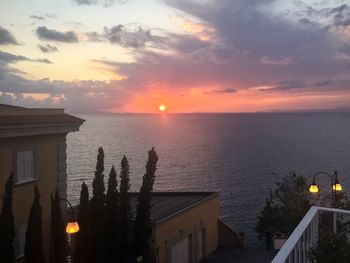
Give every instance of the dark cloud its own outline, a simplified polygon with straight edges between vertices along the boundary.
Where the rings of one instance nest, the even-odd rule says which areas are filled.
[[[5,64],[14,63],[21,61],[27,61],[44,63],[48,64],[52,64],[52,62],[45,58],[43,59],[31,59],[24,56],[18,55],[14,55],[6,52],[0,51],[0,61],[3,61]]]
[[[315,19],[325,20],[326,18],[329,22],[329,25],[325,28],[333,27],[331,26],[338,27],[346,27],[350,26],[350,6],[346,4],[342,4],[342,5],[336,7],[330,8],[331,7],[316,9],[310,6],[308,6],[306,11],[306,15]]]
[[[40,39],[53,41],[69,43],[75,43],[79,41],[78,38],[78,37],[74,31],[61,32],[53,29],[48,29],[48,28],[44,26],[39,26],[41,27],[37,27],[36,32],[38,36]]]
[[[38,48],[44,53],[57,52],[58,50],[58,48],[54,46],[49,44],[44,45],[40,45],[39,43]]]
[[[335,26],[339,26],[344,27],[350,26],[350,7],[346,4],[342,4],[344,5],[335,8],[330,11],[330,14],[333,15],[333,22]]]
[[[118,44],[124,47],[136,48],[140,48],[145,46],[147,43],[152,41],[153,37],[150,30],[145,30],[140,27],[138,28],[134,31],[128,31],[123,25],[119,24],[119,25],[109,28],[105,27],[104,30],[104,37],[109,40],[110,43],[114,44]]]
[[[309,20],[311,19],[305,18],[301,18],[300,20],[299,18],[299,23],[305,26],[319,26],[319,23],[318,23],[314,21]]]
[[[127,78],[120,83],[125,87],[132,89],[141,89],[145,87],[157,85],[174,89],[185,90],[192,87],[228,87],[233,86],[240,90],[257,87],[263,83],[269,83],[270,91],[281,91],[294,93],[307,91],[311,89],[322,91],[342,90],[350,88],[329,80],[337,78],[347,84],[345,77],[348,73],[350,61],[337,59],[338,46],[333,34],[317,25],[307,27],[300,23],[273,16],[263,5],[274,4],[274,1],[239,1],[225,0],[218,2],[183,1],[169,0],[166,3],[199,20],[213,30],[213,36],[204,41],[194,34],[190,36],[173,34],[157,39],[152,35],[152,42],[166,50],[175,51],[175,55],[170,55],[147,51],[143,49],[137,51],[136,61],[132,63],[119,63],[111,61],[99,61]],[[117,26],[115,42],[121,42],[120,33],[124,28]]]
[[[18,43],[14,36],[7,30],[4,28],[0,26],[0,45],[8,45],[12,44],[14,45],[18,45]]]

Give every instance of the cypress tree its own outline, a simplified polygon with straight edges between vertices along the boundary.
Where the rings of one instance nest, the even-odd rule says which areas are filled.
[[[117,174],[113,165],[112,167],[109,176],[107,192],[106,197],[106,246],[107,258],[106,262],[117,262],[118,242],[118,201],[117,178]]]
[[[45,259],[43,249],[42,225],[42,209],[40,205],[40,195],[38,190],[36,186],[34,188],[34,199],[32,204],[28,221],[26,234],[25,249],[24,257],[26,263],[44,263]]]
[[[15,232],[14,225],[14,218],[12,209],[13,189],[13,174],[11,173],[9,177],[5,186],[5,192],[2,198],[3,202],[1,211],[0,216],[0,256],[1,262],[6,263],[12,263],[14,260],[14,245],[13,247],[14,241]]]
[[[75,255],[74,255],[76,263],[92,263],[91,251],[91,234],[90,215],[90,211],[89,194],[87,186],[84,181],[81,188],[80,199],[79,211],[78,218],[78,222],[80,231],[76,233],[75,251]]]
[[[154,181],[155,179],[155,173],[157,168],[158,154],[157,156],[154,146],[148,153],[148,160],[146,166],[146,172],[143,177],[143,181],[138,198],[137,210],[136,215],[133,232],[134,240],[133,246],[134,256],[137,257],[142,255],[144,259],[150,258],[151,254],[149,243],[150,235],[150,229],[149,231],[150,224],[151,202]]]
[[[105,230],[105,198],[104,173],[104,152],[102,146],[98,150],[97,162],[96,167],[95,176],[93,180],[93,197],[91,201],[91,228],[92,250],[92,254],[93,262],[104,262],[106,254],[105,251],[105,242],[104,238]]]
[[[131,229],[132,213],[130,203],[129,191],[130,187],[129,170],[129,166],[128,161],[125,155],[124,155],[121,162],[120,178],[119,201],[119,222],[120,226],[121,226],[119,230],[120,248],[118,255],[120,262],[124,263],[129,262],[129,257],[131,242]]]
[[[51,262],[56,263],[66,263],[68,254],[68,247],[67,238],[65,230],[65,223],[62,214],[60,204],[60,199],[59,195],[56,190],[54,196],[51,195],[51,247],[52,255]]]

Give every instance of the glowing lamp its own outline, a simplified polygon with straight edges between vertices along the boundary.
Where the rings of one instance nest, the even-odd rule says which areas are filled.
[[[334,191],[342,191],[342,187],[340,183],[335,183],[337,184],[333,184],[333,186],[332,186]]]
[[[74,221],[70,221],[72,222],[68,222],[66,228],[66,233],[71,234],[77,233],[79,230],[79,226],[78,222]]]
[[[310,185],[309,190],[309,192],[314,193],[318,193],[319,191],[319,189],[316,183],[314,182]]]

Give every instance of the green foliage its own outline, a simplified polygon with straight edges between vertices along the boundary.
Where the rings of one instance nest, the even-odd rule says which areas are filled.
[[[92,256],[93,262],[104,262],[106,256],[104,235],[105,231],[105,201],[104,173],[104,154],[103,149],[101,146],[98,151],[97,161],[95,175],[93,182],[93,196],[91,202],[91,229],[92,251]]]
[[[148,153],[148,160],[146,166],[146,172],[143,177],[143,181],[138,198],[138,202],[136,215],[133,232],[134,236],[134,240],[133,251],[135,256],[141,255],[146,259],[150,257],[150,245],[149,247],[150,229],[149,231],[150,224],[151,202],[153,186],[155,178],[155,173],[157,168],[158,154],[157,156],[154,146]]]
[[[271,197],[265,199],[265,205],[258,216],[258,223],[255,229],[258,234],[259,232],[260,236],[261,236],[265,234],[266,232],[270,232],[275,231],[274,227],[272,226],[276,226],[279,225],[279,221],[281,217],[281,212],[279,208],[273,205],[272,197],[270,196]]]
[[[14,223],[14,219],[12,207],[13,197],[13,174],[11,173],[6,183],[5,188],[5,192],[2,198],[3,202],[1,211],[0,216],[0,256],[1,262],[6,263],[12,263],[14,260],[14,238],[15,234]]]
[[[311,262],[316,263],[346,263],[350,262],[350,246],[347,237],[345,233],[341,233],[335,234],[331,231],[324,231],[320,233],[320,237],[319,242],[317,247],[311,251],[310,258]]]
[[[34,188],[34,199],[31,208],[28,221],[26,234],[25,249],[24,257],[26,263],[44,263],[45,259],[43,249],[42,225],[42,209],[40,205],[40,195],[38,190],[36,186]]]
[[[266,231],[277,232],[282,232],[289,235],[295,228],[311,206],[308,191],[308,186],[304,177],[293,174],[283,176],[276,184],[276,188],[274,190],[270,190],[270,196],[267,200],[265,206],[260,213],[257,224],[255,229],[260,235],[264,235]]]
[[[76,235],[74,262],[79,263],[93,263],[91,253],[92,249],[91,240],[91,234],[90,215],[90,211],[89,194],[87,185],[84,182],[81,187],[80,200],[78,219],[78,222],[80,230]]]
[[[67,238],[65,230],[65,223],[63,219],[60,204],[60,199],[59,195],[57,191],[55,191],[55,195],[51,197],[51,242],[52,256],[51,261],[55,263],[66,263],[68,254],[68,247]]]
[[[119,228],[120,249],[118,254],[120,261],[124,263],[129,262],[129,257],[128,257],[130,249],[131,243],[131,230],[132,214],[131,210],[129,193],[128,193],[130,189],[129,166],[126,156],[123,156],[121,163],[120,176],[119,202],[119,223],[121,227]]]
[[[350,245],[348,240],[347,235],[350,231],[350,227],[348,217],[344,217],[340,214],[337,215],[337,232],[335,235],[333,228],[333,213],[325,212],[319,214],[319,238],[317,247],[312,250],[310,254],[311,262],[318,263],[341,263],[350,262]],[[338,208],[342,209],[349,210],[350,204],[347,196],[345,192],[337,192],[334,197],[333,203],[331,205]],[[330,205],[329,200],[332,200],[330,196],[325,196],[321,202],[322,205],[325,206]]]
[[[118,201],[117,178],[117,174],[113,165],[112,167],[109,176],[107,193],[106,198],[106,231],[105,235],[106,247],[106,258],[107,262],[116,262],[118,258],[119,243],[118,234]]]

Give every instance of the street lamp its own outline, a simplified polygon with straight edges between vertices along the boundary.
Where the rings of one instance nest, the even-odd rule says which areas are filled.
[[[313,193],[317,193],[319,192],[319,188],[317,184],[316,183],[316,179],[320,174],[328,176],[331,180],[331,190],[332,196],[331,194],[332,202],[332,206],[335,207],[336,205],[335,200],[336,202],[336,194],[338,191],[342,191],[342,187],[339,181],[337,171],[334,171],[333,175],[330,174],[326,172],[322,172],[322,171],[317,173],[313,176],[313,180],[309,187],[309,192]],[[335,234],[336,232],[336,214],[334,211],[333,216],[333,228]]]
[[[68,218],[68,222],[66,226],[66,233],[69,234],[74,234],[78,232],[79,230],[79,225],[77,221],[76,221],[74,217],[74,213],[73,208],[71,204],[68,200],[64,199],[60,199],[60,201],[65,201],[69,206]]]
[[[339,181],[337,171],[334,171],[333,175],[330,174],[326,172],[322,172],[322,171],[317,173],[313,176],[313,180],[309,187],[309,192],[313,193],[317,193],[319,192],[319,188],[317,184],[316,183],[316,179],[320,174],[328,176],[331,180],[332,201],[333,204],[336,192],[341,191],[342,191],[342,187]]]

